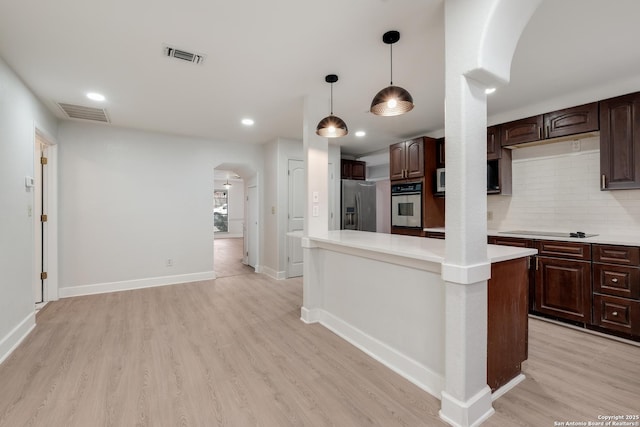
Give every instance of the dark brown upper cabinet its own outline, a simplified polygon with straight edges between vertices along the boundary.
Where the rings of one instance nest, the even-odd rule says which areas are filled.
[[[436,168],[444,168],[445,166],[445,139],[443,136],[442,138],[436,139],[435,145],[436,149]]]
[[[394,144],[390,146],[390,180],[413,179],[424,177],[424,146],[423,137]]]
[[[500,125],[501,146],[507,146],[531,142],[538,141],[543,139],[542,131],[543,123],[543,116],[541,115],[530,117],[506,123]]]
[[[506,146],[515,145],[595,131],[599,130],[598,102],[587,104],[555,111],[531,117],[510,122],[500,125],[501,139],[501,145]]]
[[[640,92],[600,101],[600,148],[601,190],[629,189],[640,189]]]
[[[487,128],[487,160],[493,160],[501,158],[502,150],[500,140],[500,126],[491,126]]]
[[[597,131],[599,128],[598,103],[594,102],[587,104],[569,108],[544,114],[544,139],[553,138],[589,132]]]
[[[354,160],[342,159],[341,162],[341,179],[366,180],[366,162]]]

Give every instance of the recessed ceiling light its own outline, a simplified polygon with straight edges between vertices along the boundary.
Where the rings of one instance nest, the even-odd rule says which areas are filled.
[[[248,126],[252,126],[254,124],[254,120],[249,118],[245,118],[241,121],[243,125]]]
[[[496,90],[496,88],[494,87],[490,88],[485,89],[485,94],[489,95],[490,94],[494,93]]]
[[[88,98],[95,101],[103,101],[106,99],[105,96],[99,93],[91,92],[90,92],[86,94],[87,98]]]
[[[366,132],[362,131],[356,131],[355,134],[355,136],[360,137],[364,137],[366,134]]]

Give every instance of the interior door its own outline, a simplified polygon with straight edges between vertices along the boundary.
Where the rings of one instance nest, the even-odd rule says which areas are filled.
[[[258,223],[258,195],[257,186],[250,186],[248,189],[247,199],[248,209],[248,235],[247,262],[249,266],[256,268],[258,260],[259,224]]]
[[[297,231],[302,232],[304,225],[304,213],[306,197],[304,161],[300,160],[289,159],[288,164],[288,223],[287,232]],[[296,277],[303,275],[303,253],[301,243],[301,238],[287,236],[287,277]]]
[[[46,170],[47,164],[47,145],[37,132],[34,153],[34,200],[32,212],[34,219],[35,253],[35,259],[33,283],[33,289],[34,301],[36,304],[44,302],[45,288],[47,284],[46,273],[47,275],[47,261],[48,231],[46,218],[47,210],[47,183],[46,179],[47,175]]]

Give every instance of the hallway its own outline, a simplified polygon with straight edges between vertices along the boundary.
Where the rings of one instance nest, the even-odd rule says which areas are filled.
[[[243,238],[214,238],[214,268],[217,278],[234,276],[255,273],[254,268],[242,263],[243,255]]]

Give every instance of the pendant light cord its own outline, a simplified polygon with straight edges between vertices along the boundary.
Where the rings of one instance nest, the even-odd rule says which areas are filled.
[[[393,59],[392,50],[393,44],[394,43],[390,44],[390,86],[394,85],[393,84]]]
[[[331,86],[330,92],[331,96],[330,97],[330,115],[333,115],[333,83],[331,83],[330,88]]]

